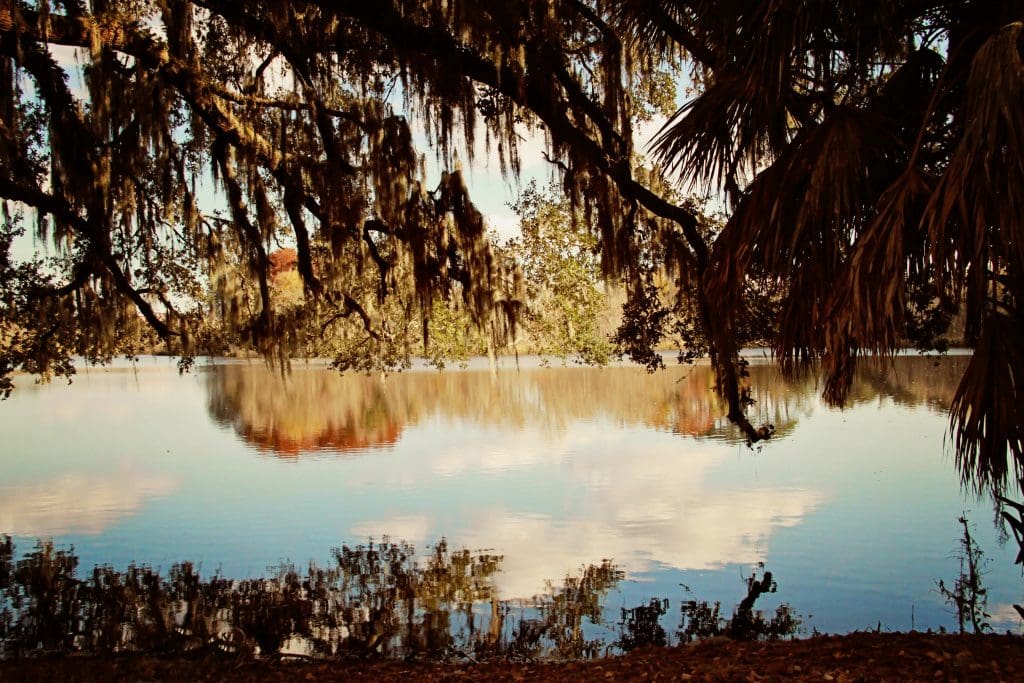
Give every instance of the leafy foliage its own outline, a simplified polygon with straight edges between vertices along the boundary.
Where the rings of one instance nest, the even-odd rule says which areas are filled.
[[[664,336],[671,311],[663,304],[659,295],[659,289],[653,280],[653,276],[648,274],[643,283],[634,290],[633,294],[623,306],[623,321],[614,338],[616,345],[620,352],[651,371],[663,368],[664,363],[657,349]]]
[[[509,241],[506,248],[522,269],[528,310],[520,326],[534,352],[564,358],[573,357],[584,363],[602,365],[609,361],[613,349],[599,322],[607,306],[607,299],[601,288],[597,238],[579,211],[574,211],[567,199],[552,188],[542,191],[532,182],[512,205],[520,220],[521,236]]]
[[[983,584],[983,578],[985,562],[983,553],[970,533],[970,527],[965,515],[957,519],[963,528],[958,555],[960,562],[960,572],[950,589],[941,578],[936,582],[938,590],[947,603],[955,608],[958,622],[959,633],[964,633],[969,625],[974,633],[979,634],[992,629],[986,620],[990,615],[985,611],[987,606],[987,590]]]

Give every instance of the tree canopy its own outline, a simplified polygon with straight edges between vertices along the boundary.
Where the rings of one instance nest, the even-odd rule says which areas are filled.
[[[644,329],[658,318],[646,293],[652,269],[671,279],[693,307],[732,420],[754,441],[771,433],[750,423],[739,345],[751,315],[750,292],[773,292],[772,349],[788,370],[822,361],[827,399],[843,404],[858,357],[912,345],[934,347],[957,310],[965,317],[965,342],[976,350],[952,407],[954,441],[964,475],[997,487],[1024,467],[1024,404],[1017,392],[1024,369],[1024,233],[1024,5],[1017,0],[500,0],[257,1],[185,0],[0,1],[0,194],[6,201],[0,265],[0,374],[9,390],[13,370],[67,374],[72,353],[100,359],[136,348],[142,325],[186,356],[202,345],[205,318],[220,314],[256,351],[287,357],[299,326],[355,322],[368,348],[389,348],[388,297],[403,290],[403,314],[428,326],[433,301],[459,295],[477,324],[513,334],[523,298],[521,274],[488,242],[484,218],[469,197],[456,160],[481,134],[511,176],[519,169],[518,141],[524,129],[543,129],[550,161],[570,202],[596,230],[603,274],[624,279],[632,298],[624,309],[640,348],[658,338]],[[667,106],[666,93],[678,82],[691,94],[652,142],[653,169],[634,147],[635,121]],[[281,244],[294,247],[304,296],[292,305],[275,307],[270,254]],[[694,191],[723,198],[729,208],[723,227],[709,226],[681,195]],[[49,259],[18,260],[11,250],[23,229],[54,248]],[[445,173],[428,179],[416,140],[432,149]],[[224,197],[218,212],[199,201],[211,184]],[[249,290],[227,275],[241,268],[255,284]]]

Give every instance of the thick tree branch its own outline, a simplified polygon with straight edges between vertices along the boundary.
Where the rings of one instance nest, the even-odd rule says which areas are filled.
[[[260,232],[250,219],[241,188],[234,171],[234,167],[228,156],[229,148],[224,138],[218,138],[214,146],[213,155],[221,170],[221,175],[228,195],[229,205],[235,225],[244,243],[249,247],[259,285],[262,306],[259,317],[262,333],[267,334],[272,330],[272,303],[268,280],[271,264]]]
[[[444,26],[421,26],[404,17],[390,2],[365,3],[360,0],[340,0],[336,2],[316,2],[325,8],[355,20],[388,40],[395,51],[406,56],[409,61],[428,59],[444,66],[446,73],[462,74],[477,82],[491,87],[538,116],[547,126],[556,140],[561,140],[598,170],[614,180],[623,196],[639,203],[654,214],[679,224],[700,268],[704,269],[708,260],[708,247],[699,230],[696,216],[684,207],[672,204],[633,178],[631,160],[619,157],[615,150],[606,149],[573,123],[567,114],[564,104],[553,98],[550,85],[555,75],[549,72],[552,66],[539,55],[528,63],[525,75],[517,68],[506,65],[496,65],[457,40]],[[576,106],[584,107],[583,102],[575,102]]]
[[[374,329],[372,324],[372,320],[363,306],[355,299],[350,295],[346,293],[342,297],[343,308],[332,316],[321,325],[321,334],[325,333],[328,327],[336,321],[340,319],[347,318],[354,314],[358,315],[362,322],[365,330],[368,335],[375,340],[380,341],[381,337],[379,332]]]
[[[163,340],[176,336],[181,336],[179,332],[171,330],[165,322],[159,318],[149,303],[138,290],[134,288],[114,256],[106,248],[106,242],[98,233],[96,226],[76,213],[70,204],[64,200],[14,181],[5,174],[0,173],[0,195],[15,201],[20,201],[40,212],[48,214],[70,226],[80,235],[87,239],[90,246],[95,251],[100,262],[112,277],[119,291],[130,299],[149,324]]]
[[[289,179],[289,184],[285,186],[284,201],[286,210],[296,236],[298,267],[301,276],[306,286],[314,296],[319,296],[322,292],[322,286],[314,271],[312,259],[309,233],[302,214],[303,208],[304,191],[299,184]]]

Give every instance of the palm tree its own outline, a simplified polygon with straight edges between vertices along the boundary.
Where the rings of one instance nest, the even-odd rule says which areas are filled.
[[[827,375],[826,398],[843,404],[858,355],[893,352],[909,340],[927,349],[947,326],[952,312],[962,306],[967,342],[976,349],[952,407],[952,427],[961,473],[978,485],[1003,486],[1009,472],[1024,473],[1019,383],[1024,372],[1022,310],[1024,175],[1024,6],[1011,1],[909,2],[774,0],[763,2],[659,2],[652,0],[621,0],[608,4],[620,30],[664,60],[685,49],[693,63],[700,90],[667,124],[653,145],[661,161],[681,182],[726,193],[733,207],[728,224],[715,239],[703,284],[710,298],[725,305],[711,333],[720,348],[727,348],[732,321],[745,315],[739,285],[754,270],[787,284],[774,351],[791,370],[820,357]]]

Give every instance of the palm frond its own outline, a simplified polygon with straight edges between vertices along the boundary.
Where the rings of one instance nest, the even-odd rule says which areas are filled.
[[[719,3],[713,8],[698,2],[692,30],[700,36],[714,58],[703,93],[680,109],[652,141],[651,150],[664,167],[692,186],[724,188],[736,198],[740,187],[789,146],[794,131],[795,85],[804,52],[814,25],[809,4],[792,0],[775,0],[754,5],[740,2]]]
[[[688,45],[695,50],[699,50],[702,44],[693,33],[687,9],[683,4],[661,0],[611,0],[607,4],[612,23],[617,27],[618,31],[636,46],[651,55],[664,59],[672,58],[681,48],[686,50]]]
[[[729,302],[735,300],[735,290],[755,263],[763,273],[789,282],[789,294],[782,310],[776,349],[782,358],[815,356],[824,346],[823,327],[825,308],[856,231],[873,213],[881,184],[893,165],[889,157],[899,142],[881,131],[879,123],[869,112],[841,107],[821,125],[803,133],[786,154],[757,177],[716,243],[713,258],[714,272],[709,282],[715,301]]]
[[[1018,478],[1024,475],[1024,323],[1019,316],[995,311],[984,320],[979,341],[952,403],[950,431],[954,441],[957,466],[965,483],[971,483],[979,490],[989,488],[1002,491],[1011,472]]]
[[[906,287],[907,264],[909,258],[920,258],[920,240],[906,240],[907,233],[916,230],[921,212],[931,189],[927,178],[918,170],[910,168],[882,195],[876,213],[858,237],[843,275],[838,281],[829,301],[825,329],[825,354],[822,367],[826,376],[824,396],[829,402],[842,406],[848,392],[858,353],[889,354],[900,344],[904,335],[904,314],[906,307]]]
[[[929,203],[925,220],[936,248],[937,269],[957,286],[966,286],[968,338],[976,338],[988,307],[986,301],[991,293],[986,271],[1005,274],[1015,280],[1024,276],[1024,57],[1020,51],[1024,42],[1024,23],[1016,22],[1004,27],[983,44],[974,57],[968,79],[959,141]]]
[[[773,151],[782,150],[788,142],[787,118],[774,104],[760,81],[738,74],[721,75],[703,94],[680,109],[651,142],[651,149],[656,159],[671,173],[679,175],[690,188],[737,188],[744,176],[773,158]]]

